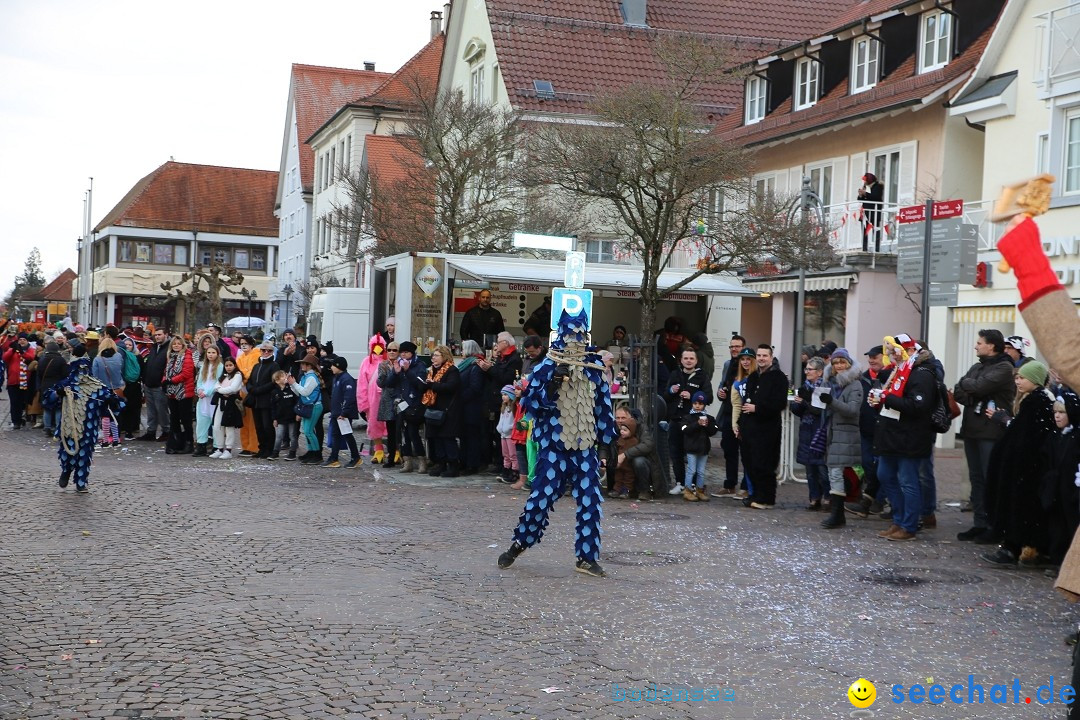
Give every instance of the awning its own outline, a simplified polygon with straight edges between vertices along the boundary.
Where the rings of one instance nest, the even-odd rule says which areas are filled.
[[[847,290],[853,282],[857,282],[856,274],[848,274],[825,276],[810,276],[805,278],[804,291],[820,291]],[[794,293],[799,291],[799,278],[785,278],[783,279],[743,280],[745,287],[757,293]]]
[[[954,308],[952,317],[955,324],[968,323],[984,324],[1015,323],[1016,310],[1015,306],[984,306],[982,307],[974,307]]]
[[[454,256],[446,256],[448,267],[477,280],[500,282],[534,283],[551,287],[562,287],[564,282],[565,263],[561,261],[533,260],[521,258]],[[640,289],[642,278],[641,266],[587,263],[585,273],[585,287],[596,290],[609,289],[632,290]],[[695,293],[701,295],[734,295],[745,296],[756,295],[760,291],[746,288],[727,277],[718,275],[701,275],[679,289],[679,293]],[[658,288],[665,289],[693,274],[693,270],[668,269],[660,274]]]

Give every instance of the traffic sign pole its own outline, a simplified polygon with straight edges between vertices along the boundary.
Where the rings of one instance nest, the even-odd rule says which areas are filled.
[[[920,338],[921,342],[928,343],[930,294],[930,286],[931,250],[934,203],[933,199],[927,199],[925,206],[925,213],[926,221],[924,225],[922,300]]]

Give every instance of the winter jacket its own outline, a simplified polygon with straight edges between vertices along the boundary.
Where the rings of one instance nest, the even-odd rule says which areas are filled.
[[[827,466],[841,468],[862,465],[860,422],[860,411],[865,402],[860,376],[860,367],[856,364],[833,377],[831,366],[826,369],[826,379],[831,389],[831,402],[827,404],[828,437],[825,459]]]
[[[476,426],[486,421],[490,412],[488,403],[489,381],[488,377],[475,361],[462,368],[458,366],[461,379],[460,399],[463,405],[463,422],[467,425]],[[491,368],[494,373],[495,368]]]
[[[123,377],[123,370],[124,358],[120,352],[113,352],[108,358],[100,353],[92,362],[92,373],[94,377],[102,382],[107,387],[114,390],[126,386]]]
[[[443,422],[437,425],[428,425],[426,431],[428,437],[451,438],[458,436],[461,424],[461,404],[457,396],[460,389],[461,378],[457,368],[451,365],[439,382],[421,383],[421,396],[426,388],[435,392],[435,402],[433,406],[424,406],[445,412],[445,417]],[[434,367],[429,370],[430,377],[434,377],[438,372]]]
[[[304,356],[305,352],[303,348],[296,344],[292,352],[288,353],[285,345],[280,346],[275,353],[275,360],[281,369],[296,378],[300,373],[299,362]]]
[[[488,379],[487,400],[487,408],[497,412],[501,404],[501,388],[508,384],[512,384],[520,377],[522,366],[522,359],[516,347],[509,347],[502,356],[495,360],[493,365],[486,373]]]
[[[469,339],[476,340],[483,348],[486,336],[494,336],[505,330],[504,321],[499,311],[493,307],[484,309],[477,305],[465,312],[460,327],[460,336],[462,341]]]
[[[717,416],[717,421],[721,428],[732,427],[733,393],[732,387],[738,372],[738,362],[734,359],[728,359],[722,367],[722,377],[717,387],[717,397],[721,396],[719,390],[722,389],[726,391],[726,396],[721,401],[721,406]]]
[[[181,385],[183,389],[182,399],[190,399],[195,397],[195,369],[191,348],[186,348],[183,350],[184,356],[181,363],[180,371],[171,377],[164,377],[162,386]]]
[[[356,380],[347,372],[341,372],[335,376],[334,382],[332,387],[329,413],[332,421],[339,417],[352,420],[359,419],[359,413],[356,395]]]
[[[407,368],[392,376],[388,385],[396,391],[400,399],[406,402],[409,406],[401,413],[407,420],[416,421],[422,419],[424,407],[421,402],[424,387],[421,381],[426,375],[427,370],[423,363],[414,358]]]
[[[929,361],[931,356],[927,350],[920,350],[901,395],[885,395],[883,403],[879,407],[879,416],[876,427],[874,441],[874,454],[910,458],[925,458],[931,455],[936,434],[930,422],[930,417],[938,402],[936,375]],[[885,408],[899,413],[899,419],[883,412]],[[896,371],[895,367],[889,381]]]
[[[214,422],[217,423],[217,415],[221,416],[221,427],[242,427],[244,412],[239,400],[239,393],[243,383],[243,376],[238,370],[231,377],[223,376],[216,385],[214,392],[215,418]]]
[[[276,362],[271,359],[260,359],[252,368],[246,383],[246,388],[249,396],[253,396],[254,400],[247,400],[246,405],[259,409],[271,409],[271,392],[277,387],[273,381],[273,375],[280,369]]]
[[[26,350],[20,351],[17,340],[9,336],[0,345],[3,352],[2,359],[6,370],[6,374],[9,386],[18,386],[20,382],[20,364],[24,361],[27,365],[35,359],[35,350],[27,346]]]
[[[748,376],[745,385],[745,395],[742,405],[753,404],[756,412],[751,413],[741,412],[739,420],[739,425],[742,435],[747,436],[764,429],[774,429],[779,430],[782,413],[787,403],[788,377],[774,366],[763,372],[759,370]]]
[[[789,401],[789,409],[795,416],[800,418],[799,431],[796,454],[796,462],[805,465],[825,465],[824,447],[816,448],[814,441],[820,430],[827,422],[824,410],[813,406],[811,402],[814,387],[823,384],[813,385],[804,380],[797,393],[802,402]]]
[[[66,377],[69,371],[68,363],[63,358],[62,354],[58,352],[47,352],[38,358],[38,382],[39,390],[43,393],[52,386]]]
[[[398,386],[390,384],[393,376],[401,373],[395,372],[391,364],[399,361],[395,360],[382,363],[378,368],[376,374],[376,385],[382,389],[378,406],[376,419],[384,423],[394,420],[397,414],[396,406],[400,399],[400,390]]]
[[[875,433],[879,411],[865,402],[860,407],[860,419],[859,423],[861,436],[872,440]],[[864,399],[869,397],[870,390],[881,389],[884,382],[888,380],[890,368],[883,368],[876,376],[872,376],[870,368],[860,374],[860,382],[862,386]]]
[[[683,446],[687,455],[708,455],[711,449],[710,437],[714,436],[718,431],[718,427],[713,417],[703,412],[699,413],[693,410],[682,418],[680,429],[683,435]],[[703,417],[707,419],[706,425],[702,426],[699,421]]]
[[[964,407],[959,436],[965,439],[997,441],[1005,430],[1000,424],[986,417],[984,412],[989,401],[994,401],[998,408],[1011,411],[1016,391],[1014,377],[1015,368],[1007,354],[1001,353],[993,356],[981,357],[958,382],[954,389],[954,399]]]
[[[664,391],[668,410],[667,416],[669,421],[674,424],[692,410],[691,397],[698,392],[702,392],[705,396],[705,406],[711,405],[713,401],[713,393],[709,379],[706,375],[704,370],[699,367],[687,372],[680,367],[669,375]],[[682,398],[681,393],[685,391],[689,393],[690,398]]]
[[[166,366],[170,342],[167,340],[161,343],[153,343],[146,356],[143,375],[144,385],[148,388],[162,388],[164,373]]]
[[[275,384],[275,388],[271,393],[271,409],[272,419],[282,425],[296,422],[295,405],[298,399],[298,397],[287,384],[283,389]]]

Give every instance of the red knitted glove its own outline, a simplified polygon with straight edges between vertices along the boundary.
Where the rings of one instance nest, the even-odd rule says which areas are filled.
[[[1042,248],[1039,229],[1029,216],[1007,232],[998,242],[997,247],[1016,275],[1021,299],[1021,309],[1027,304],[1054,290],[1063,289]]]

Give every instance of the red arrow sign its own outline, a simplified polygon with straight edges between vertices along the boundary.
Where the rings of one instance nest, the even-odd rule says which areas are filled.
[[[944,219],[948,218],[961,216],[963,213],[963,200],[947,200],[933,203],[932,214],[932,220]]]
[[[897,215],[898,222],[904,224],[909,223],[922,222],[926,220],[925,211],[925,205],[917,205],[899,208]]]

